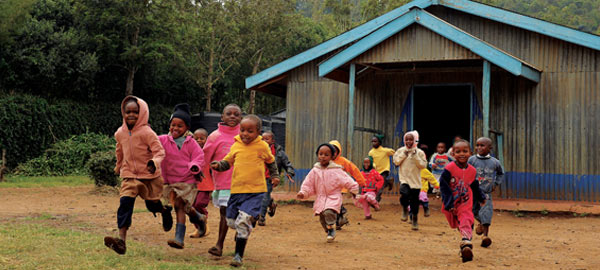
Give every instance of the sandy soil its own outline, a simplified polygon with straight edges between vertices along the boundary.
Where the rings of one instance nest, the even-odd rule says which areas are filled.
[[[338,232],[334,243],[326,244],[325,235],[316,217],[312,215],[311,202],[292,205],[280,205],[274,218],[267,219],[267,226],[256,228],[250,238],[245,257],[245,265],[249,268],[272,269],[455,269],[463,268],[492,269],[598,269],[600,265],[600,247],[596,238],[600,219],[594,216],[578,217],[529,215],[517,218],[512,212],[496,212],[490,234],[494,242],[490,248],[479,247],[480,237],[474,236],[474,261],[463,264],[458,255],[459,233],[449,228],[440,210],[439,201],[432,201],[432,216],[425,218],[420,213],[420,231],[410,231],[410,224],[400,221],[400,207],[396,197],[386,197],[381,211],[373,213],[374,220],[365,220],[361,210],[348,202],[350,225]],[[0,222],[16,218],[20,220],[29,217],[49,214],[54,217],[50,222],[56,226],[91,232],[98,235],[99,246],[103,235],[116,235],[116,211],[118,204],[118,195],[90,195],[91,185],[85,187],[41,189],[0,189]],[[129,240],[138,241],[164,248],[168,252],[177,252],[209,258],[209,263],[217,265],[228,265],[234,249],[233,232],[229,233],[223,257],[219,258],[209,255],[206,251],[216,242],[218,214],[217,208],[209,207],[209,235],[201,239],[186,239],[184,251],[168,248],[166,242],[175,232],[163,233],[159,218],[155,218],[145,210],[144,202],[138,199],[133,219],[133,225],[129,232]],[[75,227],[71,224],[82,224],[87,225]]]

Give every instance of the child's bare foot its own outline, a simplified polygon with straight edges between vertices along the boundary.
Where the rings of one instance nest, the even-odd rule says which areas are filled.
[[[486,247],[486,248],[490,246],[492,243],[492,239],[487,236],[483,236],[483,238],[481,244],[482,247]]]
[[[465,262],[472,261],[473,257],[473,253],[472,248],[473,248],[472,244],[470,240],[462,240],[460,244],[460,248],[461,248],[460,254],[462,258],[462,262],[464,263]]]
[[[122,255],[126,253],[126,243],[122,239],[114,237],[106,236],[104,239],[104,245],[113,250],[118,254]]]
[[[216,246],[212,246],[214,247],[211,247],[208,251],[209,254],[220,257],[221,255],[222,257],[222,246],[221,248]]]
[[[476,227],[476,230],[475,231],[477,235],[482,235],[484,230],[483,226],[480,222]]]

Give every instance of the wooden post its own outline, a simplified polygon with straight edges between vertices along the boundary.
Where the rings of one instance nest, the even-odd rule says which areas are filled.
[[[348,132],[346,152],[349,158],[351,158],[351,151],[353,144],[354,122],[354,107],[355,85],[356,65],[353,63],[350,64],[349,79],[349,83],[348,106],[348,123],[347,132]]]
[[[489,123],[490,101],[490,91],[491,69],[491,63],[484,59],[483,66],[483,78],[482,85],[483,117],[483,137],[489,137]]]

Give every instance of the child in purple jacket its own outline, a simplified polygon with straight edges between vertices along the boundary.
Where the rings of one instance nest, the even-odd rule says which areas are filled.
[[[186,213],[189,217],[191,222],[197,225],[206,220],[206,216],[197,212],[193,206],[197,193],[197,182],[200,182],[202,174],[201,169],[204,164],[204,153],[192,136],[185,136],[191,125],[191,118],[190,109],[188,104],[177,104],[175,108],[170,120],[169,129],[170,135],[160,135],[159,139],[165,151],[165,157],[161,164],[162,170],[162,176],[165,184],[163,195],[166,198],[174,205],[176,214],[176,226],[175,239],[167,240],[170,247],[181,249],[184,247]]]

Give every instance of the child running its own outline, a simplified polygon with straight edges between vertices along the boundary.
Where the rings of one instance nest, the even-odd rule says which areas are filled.
[[[117,223],[119,231],[119,238],[107,236],[103,239],[105,245],[121,255],[126,253],[126,241],[127,231],[131,225],[135,200],[138,195],[144,200],[147,208],[155,217],[157,213],[161,213],[163,229],[168,232],[172,227],[171,208],[163,206],[160,200],[163,188],[163,181],[161,174],[160,165],[165,156],[164,150],[157,136],[148,124],[149,112],[147,102],[135,96],[126,96],[121,104],[121,111],[123,119],[123,125],[115,132],[116,146],[116,166],[114,170],[122,179],[120,191],[120,203],[117,213]]]
[[[420,203],[423,207],[424,211],[424,216],[429,217],[430,215],[429,202],[427,194],[428,194],[430,184],[433,188],[434,186],[433,193],[437,193],[439,190],[439,183],[431,172],[427,168],[423,168],[420,173],[422,186],[419,196]]]
[[[420,202],[419,200],[419,196],[422,184],[421,183],[420,171],[426,167],[427,163],[425,153],[417,147],[419,136],[418,131],[409,131],[404,136],[404,146],[398,149],[394,155],[393,160],[394,164],[398,167],[399,175],[399,179],[401,184],[400,189],[400,202],[403,208],[402,221],[408,221],[409,212],[408,208],[410,205],[410,214],[412,225],[412,230],[418,230],[418,214]]]
[[[365,186],[365,180],[363,176],[357,166],[343,156],[341,151],[342,147],[338,140],[333,140],[328,143],[334,147],[333,160],[338,165],[342,166],[343,170],[349,174],[357,182],[359,186]],[[348,219],[345,215],[347,213],[347,209],[342,205],[336,223],[336,230],[341,230],[343,225],[350,223]],[[346,193],[347,189],[343,188],[341,193]]]
[[[384,181],[383,188],[379,189],[377,193],[376,198],[377,202],[380,202],[383,191],[387,186],[390,191],[393,187],[393,181],[389,181],[390,167],[390,163],[389,158],[395,154],[395,150],[391,148],[381,147],[384,136],[380,134],[376,134],[371,140],[372,144],[372,149],[368,152],[368,156],[370,156],[373,158],[374,166],[378,173],[383,177]]]
[[[262,134],[263,140],[268,144],[270,148],[272,153],[275,157],[278,170],[282,169],[287,173],[287,177],[290,178],[295,176],[295,172],[293,167],[287,155],[279,144],[276,144],[274,135],[271,131],[267,131]],[[269,216],[274,217],[277,205],[275,201],[271,198],[271,194],[273,187],[268,170],[267,169],[266,174],[267,192],[263,200],[260,212],[260,217],[258,221],[259,226],[266,226],[266,215],[268,210]]]
[[[225,171],[233,167],[233,174],[231,182],[231,194],[226,209],[227,225],[236,231],[235,256],[231,262],[232,266],[238,267],[242,265],[245,247],[255,221],[259,218],[262,201],[267,190],[265,176],[265,163],[269,171],[272,183],[275,187],[279,182],[279,176],[274,157],[267,143],[263,141],[259,133],[262,127],[262,120],[255,115],[246,115],[240,123],[240,134],[235,137],[235,142],[231,147],[230,152],[220,161],[211,162],[211,169],[218,171]]]
[[[446,152],[446,144],[443,142],[439,142],[437,145],[436,149],[436,153],[432,155],[429,164],[432,170],[432,172],[436,180],[438,180],[447,164],[454,160],[451,155]]]
[[[362,193],[357,197],[355,202],[356,206],[363,208],[365,217],[365,219],[370,219],[372,218],[370,210],[370,207],[373,207],[377,212],[381,207],[376,199],[377,191],[383,188],[384,183],[384,179],[377,171],[373,166],[373,158],[369,156],[363,160],[363,169],[361,172],[366,180],[365,185],[362,189]]]
[[[473,213],[475,217],[479,222],[476,228],[476,233],[479,235],[483,234],[481,245],[483,247],[489,247],[492,243],[492,239],[488,236],[493,214],[492,193],[497,186],[501,184],[504,176],[504,171],[499,161],[490,155],[490,151],[492,150],[492,143],[491,138],[483,137],[476,140],[476,149],[477,155],[469,158],[468,163],[476,169],[477,173],[476,178],[480,188],[486,197],[486,203],[481,207],[476,202],[473,206]]]
[[[335,230],[333,226],[336,222],[341,211],[342,201],[343,197],[341,192],[342,188],[348,189],[354,196],[358,191],[358,184],[343,170],[341,166],[332,161],[333,154],[335,150],[331,144],[321,144],[317,149],[316,153],[318,160],[306,177],[297,196],[298,199],[305,199],[313,195],[317,195],[313,207],[314,214],[319,216],[321,224],[327,234],[326,240],[330,243],[335,239]]]
[[[224,109],[221,118],[222,122],[218,124],[218,128],[208,136],[204,149],[205,159],[207,163],[223,159],[229,153],[231,145],[235,142],[234,137],[240,134],[240,122],[242,118],[242,112],[239,106],[235,104],[229,104]],[[212,176],[215,186],[215,190],[212,194],[214,206],[220,209],[220,215],[219,232],[216,245],[210,248],[208,252],[215,256],[222,256],[222,251],[228,228],[226,218],[226,209],[230,194],[231,179],[233,171],[232,169],[224,171],[213,171]]]
[[[196,225],[195,223],[196,230],[190,235],[189,234],[190,238],[199,238],[208,235],[208,231],[207,222],[208,212],[206,208],[209,204],[212,192],[214,189],[214,185],[211,174],[210,168],[208,162],[206,162],[202,169],[203,179],[201,182],[197,183],[198,192],[194,204],[194,208],[201,214],[206,218],[200,220],[200,224]],[[208,136],[208,132],[204,128],[200,128],[194,131],[193,136],[196,141],[203,150],[206,141]]]
[[[162,176],[165,184],[163,196],[168,199],[175,208],[176,218],[177,224],[176,225],[175,238],[167,241],[168,245],[174,248],[180,249],[184,249],[184,240],[186,228],[185,223],[187,214],[191,223],[199,227],[201,223],[205,223],[206,216],[196,211],[193,205],[197,195],[197,188],[196,183],[201,181],[202,172],[201,169],[204,165],[204,153],[192,136],[184,136],[191,125],[191,116],[189,104],[178,104],[175,107],[169,123],[169,135],[162,135],[158,137],[165,151],[166,156],[161,164],[162,172]]]
[[[455,161],[449,164],[446,167],[440,178],[440,187],[443,203],[442,210],[451,228],[457,228],[463,238],[460,244],[460,253],[463,262],[471,261],[473,257],[473,246],[471,242],[472,236],[472,229],[474,218],[472,210],[474,199],[484,204],[485,200],[484,194],[479,190],[479,182],[475,181],[476,173],[476,169],[472,166],[468,164],[471,150],[468,142],[464,140],[458,140],[453,146]]]

